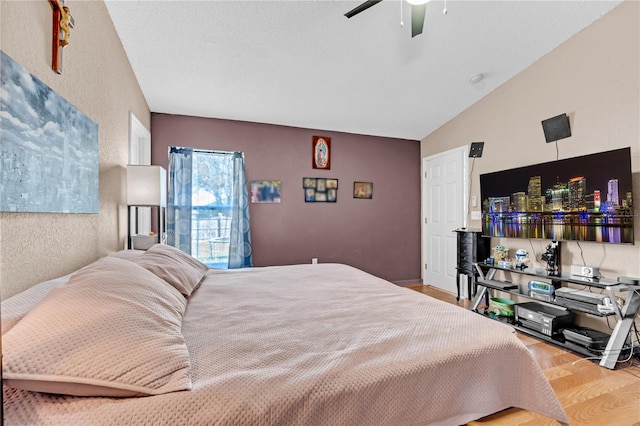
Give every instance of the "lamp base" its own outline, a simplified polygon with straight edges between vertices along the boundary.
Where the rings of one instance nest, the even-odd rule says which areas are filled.
[[[147,250],[159,242],[158,234],[154,235],[135,235],[131,236],[131,243],[132,249],[141,250]]]

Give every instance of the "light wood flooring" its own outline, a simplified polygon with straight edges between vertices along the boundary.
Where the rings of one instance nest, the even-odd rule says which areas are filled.
[[[615,426],[640,425],[640,363],[635,357],[632,362],[620,363],[614,371],[601,367],[595,362],[558,347],[517,332],[518,336],[535,357],[556,393],[567,415],[571,426]],[[558,425],[556,421],[526,410],[512,408],[468,424],[472,426],[502,426],[525,425],[535,426]],[[432,286],[418,284],[407,287],[444,301],[466,308],[470,306],[470,300],[456,301],[455,295]]]

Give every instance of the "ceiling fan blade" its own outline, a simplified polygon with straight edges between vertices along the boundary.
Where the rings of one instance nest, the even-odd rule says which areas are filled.
[[[422,33],[425,19],[427,3],[419,5],[412,5],[411,13],[411,17],[412,37],[414,37]]]
[[[349,11],[343,15],[349,18],[350,18],[371,7],[382,1],[383,0],[368,0]]]

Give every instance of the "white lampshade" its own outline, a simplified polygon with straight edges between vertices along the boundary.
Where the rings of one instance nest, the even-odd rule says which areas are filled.
[[[407,0],[408,3],[414,5],[419,5],[428,3],[431,0]]]
[[[166,173],[165,169],[159,166],[151,165],[127,165],[127,204],[131,206],[157,206],[166,207],[167,192],[166,187]]]

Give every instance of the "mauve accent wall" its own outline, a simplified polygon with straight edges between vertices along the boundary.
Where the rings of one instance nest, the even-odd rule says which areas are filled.
[[[180,146],[216,150],[245,152],[247,180],[281,180],[281,204],[251,204],[250,208],[254,266],[280,265],[310,263],[312,258],[318,258],[321,263],[344,263],[399,284],[420,282],[420,141],[367,136],[254,123],[153,113],[151,119],[152,149],[152,164],[168,167],[168,146]],[[305,203],[302,185],[303,176],[339,179],[337,203]],[[331,137],[331,170],[312,169],[312,139],[314,135]],[[371,200],[353,198],[353,181],[373,181],[373,196]]]

